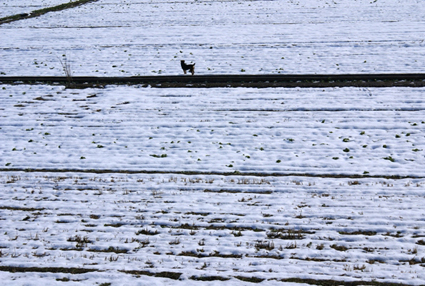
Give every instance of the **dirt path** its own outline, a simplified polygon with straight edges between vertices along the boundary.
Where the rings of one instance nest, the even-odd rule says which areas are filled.
[[[258,88],[277,87],[343,87],[347,86],[362,87],[391,87],[395,86],[402,87],[421,87],[425,86],[425,74],[350,74],[328,75],[324,74],[300,75],[264,74],[262,75],[213,75],[177,76],[149,76],[127,77],[94,77],[78,76],[72,78],[71,88],[100,87],[109,84],[117,84],[138,85],[167,88],[178,87],[210,88],[214,87],[254,87]],[[0,77],[0,83],[7,84],[50,84],[55,85],[67,83],[69,79],[65,77],[44,76],[40,77],[32,76],[12,76],[8,77]]]
[[[30,13],[23,13],[6,17],[0,18],[0,25],[7,23],[37,17],[45,14],[49,12],[55,12],[63,10],[72,8],[92,2],[98,1],[96,0],[77,0],[79,1],[70,2],[55,6],[37,10],[33,11]]]

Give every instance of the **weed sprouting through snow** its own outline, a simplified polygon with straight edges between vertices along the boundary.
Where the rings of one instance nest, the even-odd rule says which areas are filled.
[[[66,54],[64,54],[62,60],[59,56],[58,59],[62,67],[62,69],[66,77],[67,82],[66,87],[70,87],[73,85],[72,80],[72,71],[70,62],[68,59]]]

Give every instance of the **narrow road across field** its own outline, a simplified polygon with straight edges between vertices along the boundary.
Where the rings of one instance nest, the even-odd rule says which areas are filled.
[[[64,76],[8,76],[0,77],[0,83],[7,84],[50,84],[54,85],[63,84],[67,84],[71,88],[100,87],[110,84],[119,85],[137,85],[166,88],[181,87],[209,88],[216,87],[253,87],[257,88],[278,87],[343,87],[347,86],[360,87],[421,87],[425,86],[425,74],[336,74],[332,75],[328,74],[302,74],[297,75],[283,74],[239,75],[205,75],[185,76],[181,75],[165,76],[147,76],[125,77],[101,77],[79,76],[68,78]]]
[[[6,17],[0,18],[0,25],[12,22],[31,18],[38,17],[50,12],[55,12],[77,7],[91,2],[95,2],[98,0],[77,0],[79,1],[74,1],[51,7],[49,7],[33,11],[29,13],[23,13]]]

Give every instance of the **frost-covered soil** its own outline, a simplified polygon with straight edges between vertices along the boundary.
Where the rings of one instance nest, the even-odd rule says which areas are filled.
[[[92,284],[99,283],[153,285],[170,285],[213,284],[246,285],[248,280],[269,285],[280,285],[289,278],[346,281],[375,281],[421,285],[425,282],[424,181],[423,88],[247,89],[158,89],[121,86],[110,86],[104,89],[65,89],[59,86],[2,85],[1,90],[1,181],[0,220],[1,277],[16,286],[26,282],[43,285],[66,280]],[[89,273],[69,274],[79,268],[87,268]],[[390,175],[403,175],[406,179],[388,179]]]
[[[423,72],[425,39],[425,6],[418,0],[392,0],[296,1],[292,0],[274,1],[193,1],[101,0],[72,9],[47,14],[43,16],[0,26],[0,55],[2,61],[0,73],[11,76],[22,75],[63,75],[59,59],[66,54],[75,75],[124,76],[163,74],[181,74],[180,59],[196,62],[196,74],[279,73],[382,73]]]

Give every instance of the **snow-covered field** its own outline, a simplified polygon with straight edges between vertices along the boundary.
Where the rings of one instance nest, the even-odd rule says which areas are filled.
[[[52,268],[50,273],[27,272],[23,273],[0,272],[1,277],[17,285],[31,281],[44,285],[57,279],[95,283],[155,285],[201,283],[200,279],[208,279],[213,284],[222,284],[225,278],[232,285],[249,283],[241,279],[254,278],[268,285],[281,284],[280,280],[289,278],[352,281],[357,280],[417,284],[424,284],[425,237],[424,204],[424,103],[422,88],[253,89],[160,89],[114,86],[103,89],[65,90],[61,87],[2,85],[1,101],[1,202],[1,266],[88,268],[90,273],[71,274]],[[405,179],[384,178],[401,174]]]
[[[0,26],[0,73],[8,75],[64,75],[58,59],[66,53],[75,75],[118,76],[165,74],[181,74],[180,59],[196,62],[196,74],[321,73],[358,73],[423,72],[425,64],[423,53],[425,46],[425,7],[420,0],[354,0],[332,1],[325,0],[235,1],[201,1],[101,0],[72,9],[47,14],[43,16]]]
[[[135,86],[108,86],[102,89],[66,89],[62,86],[30,85],[0,85],[0,280],[7,285],[153,285],[287,285],[347,283],[399,283],[413,285],[425,285],[425,215],[424,210],[425,88],[269,88],[160,89]],[[101,0],[84,6],[0,26],[0,74],[5,75],[64,75],[59,61],[65,53],[75,75],[123,76],[161,74],[180,74],[179,59],[196,62],[197,74],[423,72],[425,31],[424,8],[420,1],[147,1]],[[2,16],[15,14],[15,6],[26,6],[26,1],[3,1]],[[59,1],[31,1],[31,5],[57,5]]]
[[[243,279],[255,278],[265,285],[284,285],[279,281],[291,278],[348,281],[373,281],[390,283],[423,284],[425,277],[423,269],[424,253],[423,180],[350,179],[346,178],[337,179],[302,177],[276,177],[156,174],[127,174],[43,173],[2,172],[0,179],[2,191],[0,212],[2,221],[1,246],[1,266],[38,267],[34,272],[0,272],[0,277],[11,285],[50,285],[59,280],[79,281],[86,286],[109,282],[115,285],[202,285],[201,279],[214,280],[207,284],[248,285]],[[89,273],[71,274],[64,271],[86,267]],[[166,278],[148,276],[157,274]],[[62,266],[64,269],[48,269]],[[40,272],[46,268],[50,273]]]
[[[0,165],[12,168],[48,168],[170,171],[284,173],[311,174],[378,175],[425,176],[423,151],[424,147],[425,105],[424,88],[401,88],[269,89],[157,89],[120,86],[110,86],[104,89],[64,90],[63,86],[11,86],[3,85],[0,110],[2,114],[1,130],[5,135],[0,144],[3,151]]]

